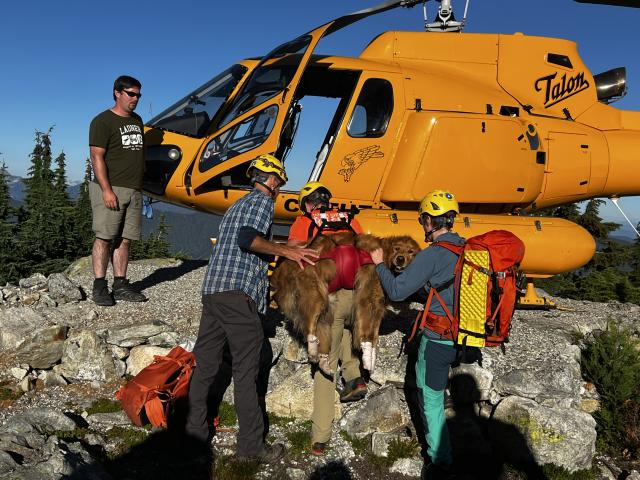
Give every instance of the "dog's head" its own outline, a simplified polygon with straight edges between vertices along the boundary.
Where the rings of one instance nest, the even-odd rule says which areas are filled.
[[[418,243],[409,236],[396,236],[392,237],[387,237],[382,239],[382,246],[384,253],[384,262],[390,270],[397,274],[401,273],[411,262],[415,256],[420,250]]]

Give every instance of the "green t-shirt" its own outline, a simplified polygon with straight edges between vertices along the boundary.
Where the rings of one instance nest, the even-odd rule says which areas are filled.
[[[144,138],[143,123],[141,117],[134,113],[129,117],[121,117],[110,110],[106,110],[95,117],[90,124],[89,141],[90,146],[105,148],[106,152],[105,157],[109,181],[112,186],[132,188],[137,190],[141,190],[144,170]]]

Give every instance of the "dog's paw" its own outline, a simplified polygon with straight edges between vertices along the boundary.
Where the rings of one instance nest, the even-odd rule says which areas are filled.
[[[319,354],[318,356],[319,358],[318,365],[321,371],[327,375],[333,377],[333,372],[330,366],[329,359],[329,355],[327,354]]]
[[[318,363],[318,350],[319,340],[314,334],[308,334],[307,337],[307,343],[308,357],[310,362],[314,363]]]
[[[369,372],[373,371],[375,364],[376,356],[376,352],[371,342],[361,342],[362,354],[362,360],[364,369],[368,370]]]

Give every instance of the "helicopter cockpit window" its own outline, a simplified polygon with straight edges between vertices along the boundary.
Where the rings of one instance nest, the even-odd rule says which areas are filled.
[[[370,138],[381,137],[386,131],[393,109],[393,92],[391,84],[387,80],[381,79],[368,79],[364,84],[349,122],[347,130],[348,134],[352,137],[361,138]]]
[[[313,38],[309,36],[303,36],[278,47],[262,59],[232,103],[218,126],[219,129],[243,113],[273,97],[287,88],[299,66],[303,55]]]
[[[205,135],[213,119],[239,81],[249,69],[241,65],[234,65],[153,118],[148,122],[149,126],[200,138]]]
[[[272,130],[276,120],[278,111],[278,106],[272,105],[222,133],[211,140],[207,145],[200,160],[199,170],[203,172],[221,163],[242,153],[255,148],[262,144],[268,137]]]

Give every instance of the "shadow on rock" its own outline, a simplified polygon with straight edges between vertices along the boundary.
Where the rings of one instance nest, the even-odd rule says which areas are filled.
[[[132,283],[133,287],[139,290],[144,290],[152,287],[160,283],[173,281],[186,274],[192,271],[207,265],[207,260],[183,260],[180,265],[169,267],[159,268],[147,277],[139,281]]]
[[[347,466],[342,461],[331,461],[315,469],[308,478],[310,480],[351,480],[353,478]]]

